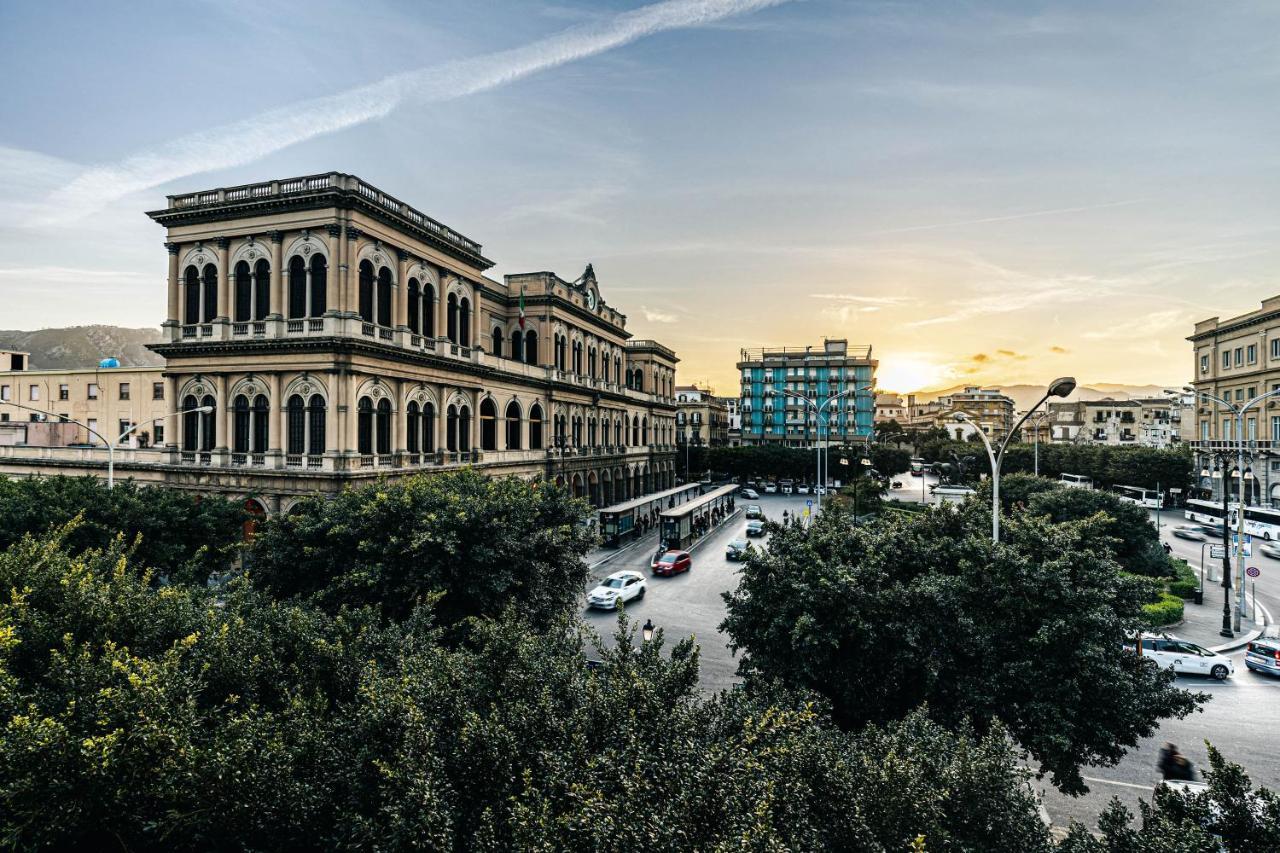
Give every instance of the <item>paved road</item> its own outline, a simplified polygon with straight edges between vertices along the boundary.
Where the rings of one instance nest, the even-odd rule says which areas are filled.
[[[657,547],[656,533],[648,536],[643,543],[623,553],[598,569],[595,574],[599,577],[624,569],[642,571],[649,580],[645,599],[627,606],[628,615],[642,624],[647,618],[664,631],[668,645],[680,638],[692,635],[701,648],[700,686],[710,694],[729,688],[739,680],[736,675],[737,661],[726,646],[727,639],[718,629],[725,616],[725,604],[720,595],[737,587],[739,564],[725,559],[726,546],[732,539],[744,537],[745,519],[741,511],[691,550],[694,565],[690,571],[670,578],[654,577],[649,570],[649,562]],[[780,519],[783,512],[803,512],[806,496],[762,495],[758,502],[769,519]],[[615,613],[584,609],[583,618],[610,643],[616,622]],[[738,506],[741,510],[750,502],[739,499]],[[753,543],[759,548],[763,541],[754,538]]]

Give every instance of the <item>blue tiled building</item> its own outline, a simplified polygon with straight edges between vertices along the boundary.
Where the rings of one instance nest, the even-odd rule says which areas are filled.
[[[821,346],[744,349],[737,365],[741,383],[741,438],[744,445],[777,445],[795,447],[813,447],[819,437],[819,424],[816,412],[802,400],[788,395],[788,391],[803,395],[818,404],[850,389],[855,391],[828,408],[822,435],[834,443],[866,441],[873,433],[876,361],[869,346],[850,346],[845,339],[827,339]]]

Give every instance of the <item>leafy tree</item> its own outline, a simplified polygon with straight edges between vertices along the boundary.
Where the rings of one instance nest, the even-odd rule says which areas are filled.
[[[467,617],[498,613],[515,598],[536,625],[547,625],[581,594],[588,573],[583,558],[594,540],[586,526],[587,506],[561,489],[513,478],[492,478],[470,470],[418,476],[345,491],[332,498],[315,497],[296,505],[289,514],[271,519],[260,526],[247,559],[252,580],[277,597],[310,600],[333,612],[344,606],[372,605],[394,619],[407,618],[417,603],[439,594],[435,617],[447,626]]]
[[[0,548],[9,547],[28,533],[39,534],[78,518],[82,521],[69,532],[69,546],[79,549],[106,547],[118,534],[135,543],[137,559],[171,582],[204,583],[211,574],[225,572],[238,554],[247,515],[242,506],[215,496],[202,496],[180,490],[153,486],[140,486],[130,480],[118,481],[112,490],[96,477],[57,477],[17,479],[0,478]]]
[[[1102,514],[1101,534],[1116,560],[1125,570],[1138,574],[1156,577],[1173,576],[1172,564],[1159,542],[1158,533],[1145,508],[1122,500],[1114,494],[1104,491],[1073,488],[1056,487],[1030,496],[1026,506],[1026,513],[1046,516],[1055,523],[1071,522]]]
[[[1007,513],[1026,508],[1032,497],[1041,493],[1062,488],[1056,481],[1023,473],[1003,474],[1000,481],[1000,499],[1002,511]],[[992,486],[989,479],[982,481],[978,487],[976,500],[985,505],[990,506]]]
[[[1151,589],[1144,579],[1127,576],[1096,541],[1110,532],[1102,516],[1057,525],[1030,513],[1009,519],[1001,545],[990,543],[987,513],[972,500],[957,510],[941,509],[912,517],[896,516],[871,526],[853,526],[834,515],[821,517],[808,530],[792,526],[775,531],[768,550],[747,558],[737,591],[725,594],[729,612],[723,624],[734,649],[746,652],[739,668],[750,685],[773,680],[829,698],[835,720],[847,729],[900,718],[925,702],[933,718],[952,727],[970,719],[982,730],[998,719],[1065,792],[1083,791],[1082,764],[1112,764],[1141,738],[1153,735],[1159,720],[1189,714],[1204,697],[1174,688],[1172,674],[1121,648],[1126,633],[1138,625]]]
[[[884,477],[889,477],[909,471],[911,463],[911,455],[908,451],[895,447],[888,447],[881,445],[876,445],[871,448],[870,456],[874,470]]]
[[[212,607],[211,593],[194,587],[154,588],[120,543],[78,555],[65,548],[66,531],[43,541],[25,539],[0,556],[0,587],[23,591],[0,601],[0,841],[13,848],[168,850],[424,849],[509,850],[903,850],[922,835],[929,851],[1047,852],[1049,845],[1009,739],[997,725],[983,736],[959,726],[954,734],[921,713],[849,734],[832,727],[822,704],[772,685],[702,701],[696,696],[697,654],[689,640],[664,652],[662,636],[636,650],[634,629],[625,623],[595,670],[583,666],[583,650],[594,639],[565,622],[539,632],[509,614],[465,625],[467,642],[443,645],[427,603],[402,622],[383,623],[370,608],[330,616],[308,605],[276,603],[235,579]]]

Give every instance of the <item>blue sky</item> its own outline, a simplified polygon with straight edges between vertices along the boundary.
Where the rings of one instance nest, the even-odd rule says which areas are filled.
[[[27,328],[95,322],[156,326],[164,314],[162,231],[143,216],[169,193],[335,169],[357,174],[482,242],[502,273],[550,268],[572,278],[593,261],[606,299],[628,314],[631,331],[673,344],[684,359],[681,381],[705,380],[730,392],[738,347],[819,342],[825,334],[875,345],[888,387],[1029,381],[1072,372],[1085,381],[1178,383],[1191,369],[1187,334],[1194,319],[1237,313],[1280,291],[1276,92],[1280,77],[1280,4],[1268,2],[865,2],[826,0],[672,0],[655,9],[638,2],[214,2],[59,3],[10,0],[0,6],[0,177],[9,189],[0,200],[0,328]],[[347,118],[340,130],[313,136],[318,116]]]

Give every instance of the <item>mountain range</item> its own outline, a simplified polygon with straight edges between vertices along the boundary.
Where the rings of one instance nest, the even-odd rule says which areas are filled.
[[[131,328],[107,325],[91,325],[30,331],[14,330],[0,330],[0,350],[15,350],[30,353],[29,369],[66,369],[95,367],[104,358],[113,357],[118,359],[122,367],[163,366],[163,359],[146,348],[146,344],[159,342],[162,338],[160,328]]]
[[[1164,393],[1165,385],[1140,385],[1117,383],[1093,383],[1079,386],[1066,400],[1071,401],[1091,401],[1105,398],[1130,399],[1169,396]],[[982,388],[997,388],[1004,394],[1014,400],[1016,411],[1024,411],[1036,403],[1046,391],[1046,385],[1013,384],[1003,386],[983,384]],[[964,391],[967,385],[958,385],[951,388],[915,393],[917,402],[928,402],[943,396]],[[905,401],[906,395],[901,395]]]

